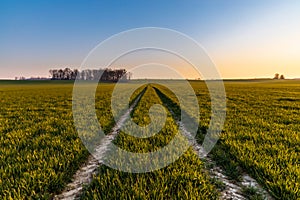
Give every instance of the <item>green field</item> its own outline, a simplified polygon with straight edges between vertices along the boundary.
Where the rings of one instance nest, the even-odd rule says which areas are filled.
[[[63,81],[0,81],[0,190],[0,199],[49,199],[63,190],[81,164],[85,161],[89,154],[79,138],[74,126],[72,111],[72,96],[73,82]],[[300,93],[300,81],[289,80],[281,81],[225,81],[227,105],[225,125],[218,143],[211,153],[216,162],[225,169],[229,176],[237,180],[243,171],[248,173],[254,178],[276,199],[300,199]],[[220,192],[217,184],[211,180],[205,171],[203,161],[198,158],[190,148],[177,161],[162,169],[142,174],[133,174],[118,171],[102,165],[99,169],[99,173],[90,185],[86,186],[81,199],[150,199],[217,199]],[[168,144],[179,129],[174,120],[179,117],[179,108],[178,101],[169,90],[160,85],[151,84],[146,86],[145,92],[131,114],[133,121],[143,126],[151,122],[147,111],[154,104],[161,104],[172,108],[175,112],[175,116],[168,112],[166,122],[162,130],[151,138],[139,139],[121,132],[113,142],[123,149],[132,152],[145,152],[154,151]],[[95,105],[97,116],[105,133],[109,133],[115,123],[111,112],[110,99],[115,84],[109,83],[100,83],[97,91]],[[200,110],[200,117],[197,141],[201,144],[209,125],[211,114],[209,93],[204,82],[200,81],[190,81],[198,99]],[[135,84],[134,80],[130,83],[122,83],[126,92],[126,84]],[[180,88],[180,81],[174,82]]]

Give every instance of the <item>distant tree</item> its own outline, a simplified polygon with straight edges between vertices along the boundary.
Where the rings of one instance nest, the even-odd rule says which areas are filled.
[[[93,70],[88,69],[84,70],[86,71],[87,80],[93,80],[94,78],[92,71]]]
[[[66,80],[70,80],[71,79],[72,71],[70,68],[65,68],[63,71],[63,75],[62,76],[63,78],[61,79]]]
[[[105,69],[102,75],[101,80],[104,81],[109,81],[109,69]]]
[[[86,80],[86,77],[85,70],[82,71],[78,73],[80,73],[80,79],[82,80]]]
[[[72,80],[75,80],[76,78],[80,79],[80,74],[78,69],[74,69],[73,73],[72,74]],[[78,76],[78,77],[77,78],[77,76]]]
[[[93,69],[92,71],[93,79],[95,80],[99,80],[101,75],[101,70],[99,70]]]
[[[286,76],[282,75],[281,74],[280,79],[284,80],[282,79],[285,79],[285,77]]]
[[[58,77],[58,70],[54,69],[50,69],[52,70],[49,70],[50,75],[51,73],[51,78],[52,80],[56,80]]]
[[[276,73],[273,79],[279,79],[279,75],[280,74]]]
[[[125,77],[127,77],[126,74],[126,70],[124,69],[118,69],[120,70],[116,70],[116,79],[117,81],[121,79],[123,77],[127,78]]]
[[[96,69],[90,70],[92,69],[87,69],[80,71],[76,69],[73,70],[69,68],[64,68],[66,69],[52,69],[48,71],[51,75],[51,79],[54,80],[75,80],[76,78],[82,80],[92,80],[99,81],[97,80],[106,81],[110,81],[115,82],[121,79],[124,80],[130,80],[130,76],[127,75],[127,71],[124,69],[114,69],[116,70],[108,69]]]
[[[64,76],[64,71],[61,69],[59,69],[58,72],[58,80],[62,80]]]
[[[131,80],[133,74],[131,73],[133,72],[128,72],[128,80]]]
[[[111,81],[115,81],[116,77],[116,72],[110,69],[109,69],[108,73],[108,77],[109,79],[107,80]]]

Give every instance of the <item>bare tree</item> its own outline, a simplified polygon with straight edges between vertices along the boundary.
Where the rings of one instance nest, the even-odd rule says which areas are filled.
[[[80,79],[80,74],[78,70],[76,69],[74,69],[71,74],[71,80],[75,80],[76,78]],[[77,78],[77,76],[78,76],[78,77]]]
[[[130,79],[130,75],[129,77],[125,69],[118,69],[114,70],[110,69],[96,69],[90,70],[92,69],[87,69],[80,71],[76,69],[72,70],[70,68],[66,68],[64,69],[53,69],[49,70],[50,75],[51,73],[52,80],[74,80],[77,78],[83,80],[92,80],[111,81],[115,82],[121,79],[126,80]]]
[[[131,80],[132,76],[132,72],[128,72],[127,75],[128,76],[127,79],[130,80]]]

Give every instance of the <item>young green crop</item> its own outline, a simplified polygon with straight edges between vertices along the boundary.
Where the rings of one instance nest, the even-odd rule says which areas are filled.
[[[65,185],[69,182],[81,163],[85,161],[89,153],[83,145],[75,130],[72,113],[72,97],[73,81],[62,81],[42,82],[26,81],[24,82],[12,81],[10,82],[0,82],[0,175],[0,199],[49,199],[56,193],[64,189]],[[110,131],[115,122],[112,117],[110,103],[111,95],[115,84],[104,84],[100,83],[96,95],[96,109],[98,118],[103,129],[106,133]],[[135,93],[131,98],[135,98],[137,94]],[[124,82],[123,87],[127,87]],[[137,92],[143,89],[139,88]],[[125,109],[121,107],[117,109]]]
[[[259,181],[270,193],[276,199],[300,199],[300,170],[299,166],[300,152],[300,139],[299,135],[300,129],[300,81],[277,81],[258,82],[254,81],[238,82],[233,82],[225,81],[226,92],[227,96],[227,113],[226,122],[220,140],[211,153],[211,155],[219,165],[223,166],[228,176],[235,179],[239,179],[241,167]],[[210,102],[210,96],[204,82],[194,81],[190,81],[198,98],[200,109],[200,114],[199,131],[197,137],[198,143],[202,142],[209,124],[211,115]],[[179,104],[173,93],[162,86],[156,86],[167,97],[171,104],[175,104],[179,110]]]
[[[88,154],[78,137],[73,126],[71,107],[72,103],[72,84],[40,84],[15,85],[13,84],[1,84],[0,103],[0,162],[0,199],[27,199],[32,198],[49,199],[54,192],[61,190],[78,167],[80,163],[84,161]]]
[[[105,166],[100,166],[98,175],[86,189],[82,195],[82,199],[216,199],[218,195],[214,186],[210,184],[208,176],[203,171],[203,164],[190,147],[187,152],[175,162],[164,168],[152,172],[137,174],[118,171]],[[177,132],[178,128],[172,116],[168,113],[167,120],[164,127],[159,133],[149,138],[136,138],[123,132],[119,134],[114,143],[123,149],[132,152],[143,152],[156,151],[169,143]],[[154,89],[149,85],[146,91],[132,114],[133,121],[137,122],[140,125],[145,125],[150,123],[150,119],[148,113],[150,107],[154,104],[162,104]],[[128,160],[123,162],[129,162]],[[156,117],[161,117],[157,115]]]
[[[299,166],[300,158],[300,139],[299,135],[300,131],[300,98],[299,81],[285,81],[277,82],[269,81],[271,82],[260,83],[238,84],[230,82],[226,84],[228,100],[227,120],[222,138],[223,143],[230,153],[237,159],[241,166],[251,174],[270,191],[271,195],[277,199],[300,199],[300,170]]]
[[[48,199],[63,189],[74,173],[89,154],[83,145],[75,130],[72,113],[72,91],[73,83],[66,81],[40,81],[36,82],[24,81],[0,82],[0,199]],[[217,163],[227,168],[227,172],[234,178],[238,178],[239,174],[235,171],[241,167],[256,179],[277,199],[300,199],[300,172],[299,168],[300,148],[300,114],[300,81],[260,81],[225,81],[227,97],[227,116],[224,128],[220,139],[212,154]],[[133,174],[116,171],[104,166],[99,167],[100,173],[86,190],[82,198],[165,198],[217,198],[216,190],[202,171],[203,167],[202,163],[190,148],[182,157],[172,164],[160,170],[143,174]],[[135,152],[146,152],[156,150],[167,144],[176,132],[178,128],[172,116],[168,113],[166,125],[160,133],[147,139],[139,139],[122,132],[114,142],[123,149]],[[106,134],[110,132],[115,123],[111,112],[110,101],[115,84],[101,84],[97,91],[95,104],[97,116],[102,128]],[[204,82],[198,81],[190,81],[193,87],[199,103],[200,111],[199,129],[197,139],[201,143],[209,125],[211,114],[209,94]],[[148,110],[153,103],[162,103],[150,86],[146,94],[132,114],[132,119],[141,125],[149,123]],[[172,93],[162,87],[156,87],[166,96],[173,109],[178,116],[180,107],[176,110],[178,102]],[[140,88],[132,97],[133,100],[143,88]],[[117,105],[119,110],[126,109],[123,105]],[[180,88],[180,81],[176,81],[176,86]],[[126,91],[126,83],[123,90]]]

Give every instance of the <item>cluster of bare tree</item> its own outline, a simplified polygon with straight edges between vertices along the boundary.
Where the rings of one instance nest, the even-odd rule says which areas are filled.
[[[281,74],[276,73],[273,79],[285,79],[285,76],[283,75],[279,75]]]
[[[115,82],[121,79],[124,80],[130,80],[131,76],[131,73],[126,73],[128,72],[124,69],[87,69],[80,71],[76,69],[73,70],[69,68],[64,68],[66,69],[52,69],[49,71],[53,80],[75,80],[76,78],[82,80],[93,80],[110,81]]]
[[[77,69],[71,70],[70,68],[66,68],[64,69],[53,69],[49,70],[49,74],[50,73],[52,78],[50,79],[55,80],[75,80],[77,75],[79,74],[79,71]]]

